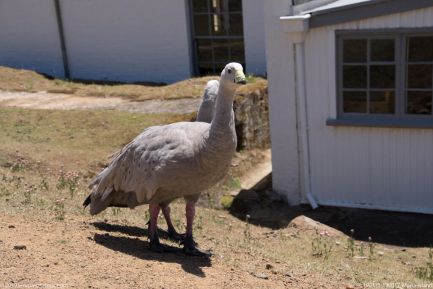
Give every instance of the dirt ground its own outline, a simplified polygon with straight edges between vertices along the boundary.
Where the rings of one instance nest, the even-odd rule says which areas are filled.
[[[26,92],[20,92],[0,91],[0,106],[17,107],[35,109],[58,109],[63,110],[86,109],[110,109],[138,113],[171,113],[184,114],[196,112],[201,102],[201,98],[180,98],[176,99],[133,101],[119,97],[94,97],[78,96],[66,94],[41,92],[32,93]]]
[[[254,267],[262,263],[262,270],[267,274],[246,271],[245,268],[239,268],[225,264],[223,254],[217,252],[211,259],[185,256],[182,252],[161,254],[150,252],[147,248],[147,240],[142,230],[137,227],[129,231],[125,231],[123,226],[104,223],[96,223],[88,218],[74,218],[65,222],[48,222],[31,220],[23,216],[2,216],[0,224],[1,280],[0,286],[7,288],[15,284],[21,287],[41,284],[39,288],[46,288],[52,286],[62,288],[333,288],[325,283],[319,285],[321,280],[291,276],[287,273],[270,273],[265,268],[266,261],[252,260],[252,256],[246,257],[243,261],[252,262]],[[18,250],[13,247],[24,245],[25,249]],[[104,224],[99,229],[96,224]]]
[[[107,232],[97,228],[86,218],[70,220],[66,223],[40,222],[17,217],[4,216],[0,225],[1,232],[2,274],[1,278],[4,282],[1,286],[7,287],[13,284],[48,284],[68,288],[226,288],[234,286],[238,288],[284,288],[288,281],[281,277],[277,278],[271,282],[252,277],[251,275],[236,268],[228,268],[216,258],[210,260],[186,256],[181,253],[159,254],[148,251],[146,247],[147,240],[139,231],[136,236],[121,232]],[[23,250],[10,250],[19,243],[27,247]]]
[[[0,224],[0,288],[228,288],[287,288],[302,289],[325,288],[340,289],[371,288],[365,280],[371,279],[377,288],[429,288],[433,283],[410,280],[395,282],[399,268],[392,266],[410,266],[410,263],[422,258],[417,246],[426,246],[433,235],[431,218],[423,215],[368,211],[355,209],[323,208],[313,211],[307,207],[289,208],[282,203],[264,207],[247,194],[241,194],[238,201],[242,203],[243,211],[236,204],[230,212],[198,207],[200,217],[209,228],[196,234],[196,239],[202,248],[211,249],[214,255],[210,258],[184,256],[179,245],[162,238],[163,242],[172,247],[175,252],[165,253],[155,253],[148,250],[147,231],[143,217],[146,209],[142,207],[133,211],[127,209],[119,215],[106,214],[100,217],[69,215],[64,221],[54,220],[48,213],[42,216],[10,214],[1,215]],[[361,232],[366,229],[380,241],[376,245],[377,254],[384,257],[374,257],[376,261],[368,261],[357,255],[352,259],[340,256],[333,261],[305,258],[308,254],[309,240],[314,239],[315,233],[320,232],[337,243],[345,243],[346,233],[353,226]],[[239,218],[245,212],[250,213],[251,223],[248,240],[244,238],[243,223]],[[278,254],[285,254],[282,250],[285,245],[289,254],[273,258],[253,246],[262,247],[267,253],[271,247]],[[183,204],[177,203],[173,209],[178,213],[182,211]],[[356,279],[361,274],[372,275],[361,281]],[[393,260],[391,264],[385,263],[385,257]],[[392,282],[400,285],[381,287]],[[413,228],[406,226],[415,222],[417,226]],[[359,269],[360,264],[368,269]],[[358,241],[364,238],[361,233]],[[425,234],[421,239],[418,234]],[[392,235],[400,235],[398,239]],[[381,276],[378,282],[376,276]]]

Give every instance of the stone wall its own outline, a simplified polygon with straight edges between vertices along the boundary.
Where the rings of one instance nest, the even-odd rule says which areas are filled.
[[[266,149],[270,147],[270,140],[269,119],[267,82],[265,80],[261,80],[256,83],[248,84],[244,89],[240,89],[236,96],[234,103],[236,130],[238,141],[238,150],[243,149]]]

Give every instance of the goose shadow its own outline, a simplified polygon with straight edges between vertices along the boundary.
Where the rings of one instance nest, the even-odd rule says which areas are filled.
[[[139,227],[126,225],[124,226],[100,222],[96,222],[91,224],[105,233],[95,233],[93,239],[96,243],[114,251],[123,253],[144,260],[154,260],[166,263],[176,263],[180,264],[183,270],[188,273],[201,277],[205,277],[205,274],[202,268],[212,266],[210,257],[202,257],[188,256],[184,254],[181,248],[168,245],[170,252],[158,253],[148,250],[149,242],[142,240],[139,237],[147,236],[147,230]],[[167,239],[168,237],[164,231],[160,231],[159,236],[163,239]],[[107,233],[122,233],[128,236],[118,236]]]

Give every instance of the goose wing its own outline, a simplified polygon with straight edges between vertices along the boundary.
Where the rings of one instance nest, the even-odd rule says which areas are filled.
[[[168,125],[150,127],[128,144],[116,155],[108,166],[94,179],[90,185],[92,192],[83,205],[90,205],[90,212],[93,216],[109,206],[127,206],[131,208],[143,203],[148,203],[155,194],[159,187],[163,186],[166,179],[172,179],[177,170],[185,170],[190,162],[184,160],[193,159],[200,144],[200,140],[209,128],[209,124],[194,122],[181,122]],[[167,176],[166,171],[170,171],[171,176]]]

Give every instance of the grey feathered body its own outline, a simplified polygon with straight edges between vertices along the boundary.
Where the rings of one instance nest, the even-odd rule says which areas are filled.
[[[110,164],[95,179],[91,185],[93,189],[91,196],[90,211],[92,215],[99,213],[110,205],[127,206],[131,208],[151,202],[160,203],[168,203],[179,197],[197,197],[200,192],[212,186],[224,177],[229,168],[236,146],[236,137],[234,126],[233,110],[229,109],[228,123],[220,122],[214,123],[211,130],[211,124],[203,122],[182,122],[161,126],[156,126],[146,129],[116,155]]]

